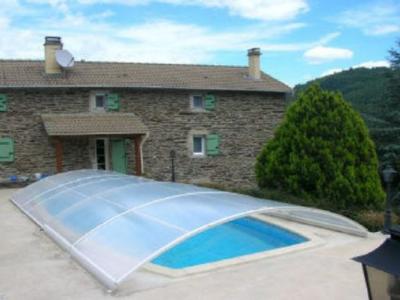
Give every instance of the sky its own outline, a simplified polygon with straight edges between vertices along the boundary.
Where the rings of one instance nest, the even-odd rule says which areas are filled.
[[[400,0],[395,0],[193,0],[0,0],[0,59],[43,59],[43,42],[46,35],[61,36],[66,49],[72,53],[76,60],[177,63],[247,66],[247,48],[260,47],[263,54],[261,58],[263,71],[292,86],[325,75],[352,67],[366,67],[387,66],[388,51],[400,37]]]

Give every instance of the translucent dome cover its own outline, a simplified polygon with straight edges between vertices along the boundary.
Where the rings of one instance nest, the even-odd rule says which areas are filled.
[[[140,177],[130,176],[108,171],[92,170],[81,170],[63,173],[46,178],[24,188],[13,195],[11,200],[61,246],[73,256],[100,281],[110,289],[114,289],[136,269],[182,241],[213,226],[256,213],[264,213],[309,223],[363,236],[367,233],[364,227],[342,216],[320,210],[291,205],[269,200],[263,200],[243,195],[185,184],[168,182],[160,182]]]

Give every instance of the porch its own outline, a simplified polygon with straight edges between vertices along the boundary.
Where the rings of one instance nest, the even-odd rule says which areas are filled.
[[[70,139],[85,139],[88,145],[87,149],[91,167],[97,169],[108,169],[124,173],[128,173],[129,167],[128,153],[133,153],[134,159],[134,173],[140,176],[143,172],[142,145],[148,133],[148,129],[136,115],[131,113],[78,113],[74,114],[47,114],[41,115],[45,129],[55,149],[55,169],[57,173],[63,171],[64,167],[64,155],[66,142]]]

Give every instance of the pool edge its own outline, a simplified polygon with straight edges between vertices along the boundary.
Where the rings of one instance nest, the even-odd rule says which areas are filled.
[[[320,238],[311,232],[305,231],[300,231],[295,228],[294,224],[287,224],[283,225],[277,218],[261,214],[257,214],[250,217],[266,222],[303,237],[307,239],[307,241],[297,244],[271,250],[268,250],[256,253],[218,261],[180,269],[174,269],[154,264],[150,262],[143,266],[144,269],[151,272],[167,276],[172,278],[176,278],[203,273],[223,268],[226,268],[259,260],[275,257],[282,255],[305,250],[323,245],[325,242]]]

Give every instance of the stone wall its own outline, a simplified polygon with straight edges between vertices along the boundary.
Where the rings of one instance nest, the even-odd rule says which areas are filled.
[[[217,99],[214,111],[194,112],[190,109],[189,91],[141,91],[124,89],[111,91],[119,94],[121,99],[121,112],[132,112],[138,115],[151,131],[143,144],[143,166],[145,175],[160,180],[169,180],[171,176],[170,150],[175,150],[177,154],[176,163],[176,176],[178,181],[199,182],[210,182],[232,186],[254,185],[254,167],[255,159],[265,141],[271,137],[284,112],[284,94],[217,92],[213,92]],[[55,150],[52,142],[47,135],[39,114],[48,113],[70,113],[89,112],[89,89],[58,89],[56,90],[0,90],[8,95],[8,112],[0,113],[0,136],[12,136],[15,142],[15,161],[11,163],[0,163],[0,177],[6,177],[13,174],[27,175],[39,172],[51,174],[55,172]],[[64,143],[64,170],[87,168],[92,166],[89,151],[89,138],[65,138]],[[193,132],[217,133],[220,137],[220,152],[219,156],[193,157],[191,153],[191,136]],[[134,173],[134,163],[133,144],[128,142],[128,155],[129,173]]]
[[[47,135],[42,122],[40,115],[44,113],[76,113],[88,110],[88,101],[83,101],[82,96],[82,91],[72,90],[59,90],[55,91],[43,90],[0,90],[1,93],[6,93],[8,98],[8,111],[0,113],[0,136],[9,136],[14,139],[15,149],[15,161],[12,163],[0,163],[0,177],[6,177],[12,175],[31,175],[37,172],[51,174],[55,173],[55,150],[53,141]],[[64,169],[69,170],[90,167],[89,163],[88,152],[85,148],[87,145],[87,139],[66,139],[63,141],[64,147]]]

